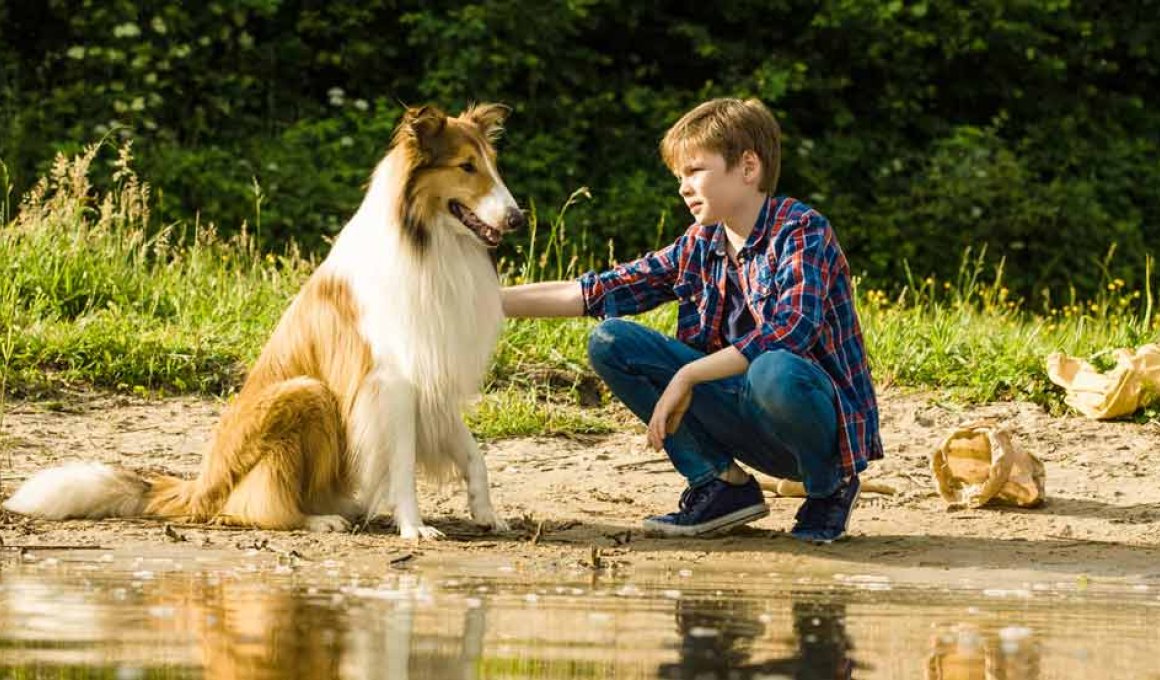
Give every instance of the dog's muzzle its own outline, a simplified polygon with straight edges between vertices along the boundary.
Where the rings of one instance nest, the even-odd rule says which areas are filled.
[[[522,212],[517,209],[510,209],[505,217],[503,229],[497,228],[484,221],[463,204],[454,200],[450,200],[448,206],[449,211],[482,240],[487,247],[494,248],[498,246],[504,232],[522,227],[526,224],[526,220]]]

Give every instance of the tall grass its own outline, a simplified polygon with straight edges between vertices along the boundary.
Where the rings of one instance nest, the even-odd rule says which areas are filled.
[[[238,381],[238,365],[252,358],[286,302],[313,266],[292,248],[280,255],[260,253],[245,228],[234,238],[222,241],[212,228],[201,224],[152,226],[149,211],[149,187],[132,172],[130,146],[120,148],[113,159],[104,158],[107,146],[93,145],[73,158],[58,156],[49,172],[23,200],[15,216],[0,232],[0,310],[4,310],[4,334],[14,339],[4,357],[11,387],[22,394],[42,392],[75,382],[118,389],[223,392]],[[90,182],[89,173],[102,161],[110,165],[111,189],[98,193]]]
[[[878,381],[938,388],[954,398],[975,402],[1022,398],[1058,409],[1063,394],[1046,378],[1045,357],[1055,351],[1091,358],[1099,365],[1115,348],[1136,346],[1156,340],[1160,319],[1154,312],[1151,288],[1152,260],[1147,261],[1144,289],[1129,291],[1122,280],[1106,277],[1103,291],[1092,300],[1078,301],[1073,293],[1068,301],[1057,307],[1045,297],[1036,308],[1026,301],[1013,298],[1003,282],[1004,262],[988,266],[985,252],[966,252],[954,281],[908,278],[905,285],[891,295],[882,290],[861,290],[858,299],[872,365]]]
[[[156,225],[151,222],[149,188],[131,169],[131,149],[94,145],[73,158],[58,157],[50,172],[9,216],[9,193],[5,190],[0,239],[0,397],[45,394],[70,384],[154,394],[190,392],[224,395],[235,389],[287,303],[316,264],[292,246],[277,254],[260,252],[248,230],[224,240],[208,225]],[[1129,292],[1121,280],[1108,279],[1104,293],[1089,301],[1014,300],[1003,283],[1003,262],[989,263],[985,253],[967,253],[954,281],[908,279],[889,291],[860,287],[856,294],[871,363],[878,382],[934,388],[954,399],[973,401],[1019,398],[1059,407],[1061,394],[1048,383],[1043,367],[1045,355],[1055,350],[1099,359],[1110,349],[1155,340],[1159,320],[1153,308],[1150,262],[1146,287]],[[612,406],[586,361],[586,342],[591,319],[510,321],[501,339],[483,397],[469,418],[474,431],[487,438],[516,434],[580,434],[606,432],[632,421],[624,410]],[[589,195],[578,189],[549,224],[541,224],[534,209],[514,260],[499,262],[501,277],[508,284],[571,278],[616,260],[611,246],[568,231],[567,208]],[[675,309],[670,304],[641,317],[643,322],[666,332],[675,330]],[[97,191],[89,177],[108,167],[108,190]],[[260,213],[263,192],[255,185],[255,220]]]

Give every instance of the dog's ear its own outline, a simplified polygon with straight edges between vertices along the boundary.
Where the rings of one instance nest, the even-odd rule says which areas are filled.
[[[487,139],[492,142],[496,141],[503,130],[503,122],[512,110],[508,106],[496,103],[485,103],[470,106],[461,116],[476,125],[484,134]]]
[[[443,111],[434,106],[424,105],[425,106],[407,108],[397,128],[395,135],[395,143],[410,143],[419,151],[422,158],[426,161],[432,149],[431,141],[443,131],[446,125],[447,117]]]

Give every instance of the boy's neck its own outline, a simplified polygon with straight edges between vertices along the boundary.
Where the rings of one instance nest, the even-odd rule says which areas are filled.
[[[725,227],[730,237],[730,241],[738,248],[743,245],[755,228],[757,220],[767,200],[767,196],[763,193],[755,193],[740,205],[735,213],[726,217],[723,221]]]

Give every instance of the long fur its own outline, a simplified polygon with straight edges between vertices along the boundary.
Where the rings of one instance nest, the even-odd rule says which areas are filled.
[[[376,168],[363,203],[339,235],[331,251],[286,310],[233,403],[225,411],[195,480],[140,475],[97,466],[70,466],[38,473],[3,505],[11,511],[48,518],[149,515],[278,529],[339,529],[356,516],[392,509],[400,532],[407,537],[439,536],[419,518],[415,484],[418,469],[441,481],[459,474],[467,480],[469,508],[475,521],[498,528],[504,525],[492,510],[483,460],[460,415],[464,402],[478,391],[503,321],[498,281],[485,242],[447,209],[452,199],[500,230],[523,219],[498,174],[491,142],[500,127],[505,108],[482,104],[452,119],[432,107],[409,110],[396,132],[392,148]]]

